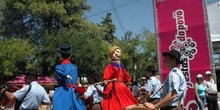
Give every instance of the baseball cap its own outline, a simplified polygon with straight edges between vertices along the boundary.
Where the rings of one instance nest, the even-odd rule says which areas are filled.
[[[144,79],[146,79],[146,77],[142,77],[142,81]]]
[[[206,75],[211,75],[211,72],[210,71],[206,71],[205,74]]]
[[[203,78],[203,77],[200,73],[199,75],[198,73],[197,78]]]

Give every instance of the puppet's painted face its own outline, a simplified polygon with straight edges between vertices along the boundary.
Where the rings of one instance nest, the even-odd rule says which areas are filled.
[[[122,54],[120,49],[116,49],[113,54],[112,56],[112,60],[117,61],[119,61],[121,58]]]

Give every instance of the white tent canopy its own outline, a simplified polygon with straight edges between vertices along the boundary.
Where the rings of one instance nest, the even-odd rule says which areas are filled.
[[[220,1],[216,1],[218,2],[214,2],[207,5],[207,11],[209,26],[210,30],[209,28],[211,39],[211,41],[214,42],[220,41]]]

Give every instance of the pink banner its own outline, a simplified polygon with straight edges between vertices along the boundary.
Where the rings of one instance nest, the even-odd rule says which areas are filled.
[[[180,51],[182,55],[181,59],[184,61],[184,64],[180,65],[180,69],[181,69],[186,79],[187,83],[187,94],[184,106],[186,110],[195,110],[198,108],[196,103],[194,99],[195,99],[194,84],[196,81],[196,75],[200,73],[204,76],[205,70],[211,70],[211,66],[209,50],[206,27],[205,19],[206,19],[204,7],[203,0],[154,0],[155,8],[155,15],[158,32],[159,57],[160,61],[160,65],[162,77],[162,81],[164,81],[169,71],[169,70],[164,67],[162,52],[172,50],[170,49],[175,49]]]

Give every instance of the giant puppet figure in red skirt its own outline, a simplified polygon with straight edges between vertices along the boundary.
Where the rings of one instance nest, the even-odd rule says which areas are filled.
[[[138,104],[138,102],[135,98],[130,90],[126,85],[125,83],[130,82],[131,80],[131,78],[125,68],[120,62],[121,57],[122,55],[121,48],[117,46],[112,46],[114,47],[110,48],[109,53],[108,52],[110,59],[111,57],[111,62],[107,64],[107,65],[104,71],[103,78],[104,81],[110,80],[116,78],[117,78],[117,81],[106,83],[103,93],[103,99],[102,104],[103,110],[122,110],[126,108],[127,106],[135,104]]]

